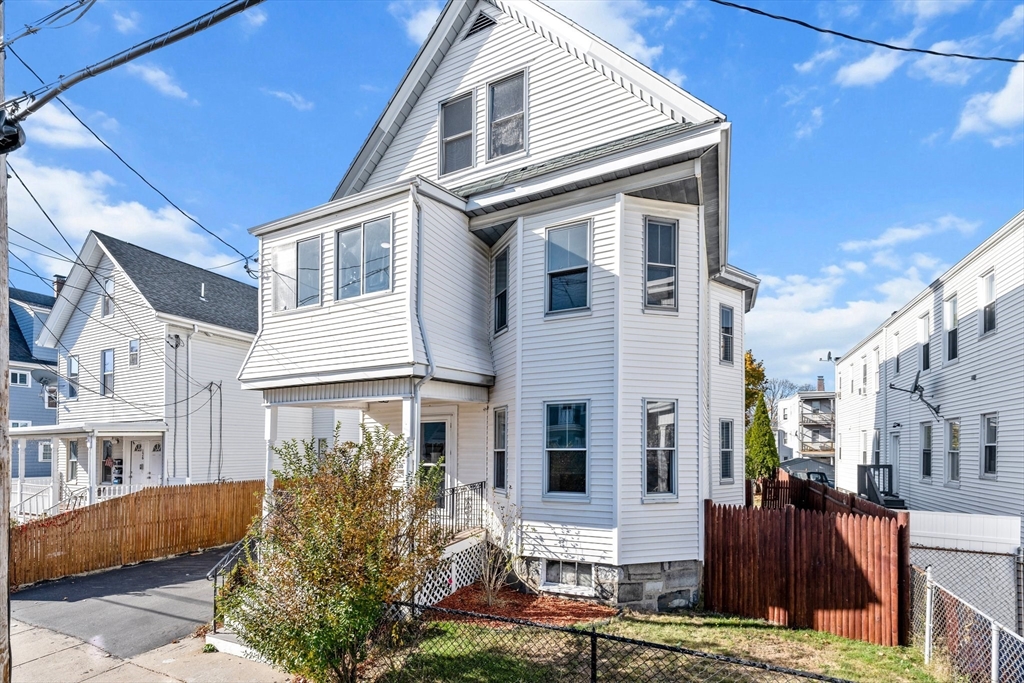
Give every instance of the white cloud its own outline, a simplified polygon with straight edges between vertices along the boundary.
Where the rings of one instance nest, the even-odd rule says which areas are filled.
[[[119,12],[115,11],[113,15],[114,24],[117,31],[123,34],[131,33],[138,30],[141,18],[141,14],[135,11],[131,11],[126,15]]]
[[[899,270],[902,266],[902,260],[890,249],[885,249],[875,253],[872,257],[872,264],[894,270]]]
[[[83,149],[98,148],[102,145],[76,120],[62,108],[55,104],[49,104],[25,121],[26,137],[33,143],[37,142],[50,147],[65,149]]]
[[[314,103],[306,99],[300,95],[294,92],[277,91],[264,88],[263,92],[274,97],[286,102],[299,111],[307,111],[314,108]]]
[[[418,44],[423,42],[428,36],[442,8],[441,3],[436,0],[417,1],[413,0],[397,0],[388,4],[388,12],[403,24],[408,38]]]
[[[821,65],[837,59],[840,55],[839,49],[834,47],[818,51],[807,60],[793,65],[794,69],[799,73],[803,74],[811,71]]]
[[[681,88],[686,79],[686,75],[677,69],[675,68],[671,68],[663,75],[669,80]]]
[[[939,234],[954,230],[964,235],[970,235],[980,224],[953,215],[947,214],[932,222],[922,223],[907,227],[897,226],[886,229],[881,235],[874,239],[848,241],[841,243],[840,247],[845,251],[885,250],[903,244],[915,241],[931,235]]]
[[[610,43],[627,54],[648,65],[652,64],[663,52],[663,46],[649,44],[646,38],[639,31],[637,25],[640,20],[666,15],[667,9],[639,0],[544,0],[546,4]]]
[[[865,86],[871,86],[884,81],[890,77],[903,62],[905,58],[897,52],[878,48],[867,57],[859,61],[845,65],[838,70],[835,79],[836,83],[844,87]]]
[[[968,100],[961,114],[959,125],[953,136],[958,138],[971,133],[986,134],[1019,127],[1024,121],[1024,64],[1017,63],[1013,66],[1003,88],[999,91],[977,93]],[[999,146],[1012,142],[1016,135],[1007,135],[1003,133],[991,139],[992,144]]]
[[[971,4],[973,0],[905,0],[899,4],[903,12],[914,15],[915,19],[921,22],[927,21],[942,15],[956,13]]]
[[[795,134],[798,139],[802,139],[810,136],[823,124],[823,108],[819,106],[812,109],[807,119],[798,125]]]
[[[247,33],[253,33],[265,24],[268,18],[265,9],[258,7],[248,9],[242,13],[243,27]]]
[[[1024,31],[1024,4],[1016,6],[1010,16],[999,24],[993,35],[996,40],[1011,37],[1016,37]]]
[[[138,77],[163,95],[179,99],[188,99],[188,93],[176,83],[171,75],[156,65],[143,63],[129,63],[126,67],[127,72]]]
[[[99,171],[83,172],[67,168],[39,164],[23,154],[14,166],[33,193],[76,249],[84,240],[90,230],[106,233],[180,260],[203,267],[220,265],[237,258],[170,206],[153,209],[135,201],[119,201],[109,196],[109,190],[116,185],[112,178]],[[23,232],[34,236],[65,255],[69,251],[17,182],[10,183],[10,224]],[[70,263],[23,253],[24,257],[42,274],[67,273]],[[227,240],[244,249],[248,247],[241,238],[225,236]],[[224,269],[216,272],[232,274]]]
[[[848,270],[859,274],[863,274],[867,270],[867,266],[864,262],[858,261],[852,261],[844,263],[844,267]]]
[[[965,85],[977,70],[977,66],[968,60],[943,57],[932,55],[924,55],[914,61],[910,69],[911,75],[927,78],[936,83],[958,85]],[[940,52],[947,52],[969,53],[975,45],[974,41],[965,41],[945,40],[932,44],[929,49]]]

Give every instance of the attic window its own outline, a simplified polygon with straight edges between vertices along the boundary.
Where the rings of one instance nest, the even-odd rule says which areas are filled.
[[[464,40],[493,26],[496,25],[496,21],[489,16],[481,12],[475,19],[473,23],[465,35],[463,39]]]

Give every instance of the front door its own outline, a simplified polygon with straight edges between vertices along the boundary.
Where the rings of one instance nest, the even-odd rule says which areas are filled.
[[[448,479],[448,421],[425,421],[421,423],[420,438],[420,466],[426,468],[438,467],[443,472],[441,482],[442,487],[446,488],[450,486]]]
[[[898,495],[899,487],[900,448],[900,434],[891,434],[890,464],[892,465],[892,475],[893,479],[892,484],[893,493]]]
[[[124,483],[130,485],[141,485],[145,483],[147,446],[147,442],[134,440],[129,443],[129,450],[128,467]]]
[[[159,440],[149,442],[147,452],[145,485],[154,486],[162,485],[163,467],[163,461],[162,442]]]

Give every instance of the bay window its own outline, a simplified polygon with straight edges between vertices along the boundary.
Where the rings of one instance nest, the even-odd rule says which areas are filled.
[[[337,235],[337,284],[336,299],[341,300],[377,292],[386,291],[391,287],[392,226],[390,217],[384,217],[365,222],[360,225],[339,231]]]

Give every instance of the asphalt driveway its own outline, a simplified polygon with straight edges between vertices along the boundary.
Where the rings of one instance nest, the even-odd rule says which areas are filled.
[[[86,576],[68,578],[25,589],[11,595],[11,614],[14,619],[75,637],[121,658],[128,659],[186,636],[198,626],[211,620],[213,609],[213,587],[204,576],[227,550],[219,549],[198,554],[145,563]]]

